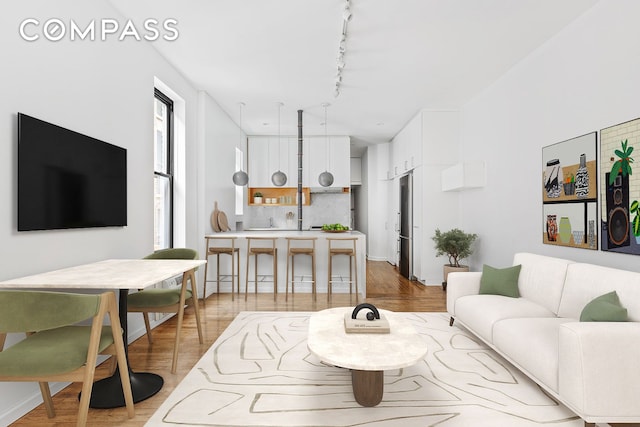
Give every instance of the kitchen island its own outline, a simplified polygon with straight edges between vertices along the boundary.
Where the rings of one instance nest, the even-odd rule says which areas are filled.
[[[316,237],[316,292],[326,298],[328,286],[328,243],[327,238],[349,238],[356,237],[356,258],[359,298],[366,298],[366,235],[357,231],[347,231],[338,233],[325,232],[318,230],[297,230],[270,228],[270,229],[235,231],[216,233],[204,236],[206,241],[210,238],[236,238],[235,243],[240,252],[239,284],[241,296],[245,291],[247,267],[247,237],[275,237],[278,256],[278,293],[285,293],[286,287],[287,237]],[[349,293],[349,258],[345,256],[338,256],[333,258],[333,293]],[[307,256],[296,256],[295,280],[299,281],[302,274],[304,282],[295,284],[295,293],[311,293],[311,258]],[[272,258],[267,256],[260,256],[258,269],[258,293],[273,293],[272,272]],[[212,259],[208,266],[209,270],[207,276],[207,291],[215,292],[216,264]],[[229,276],[231,270],[231,261],[229,256],[220,256],[221,275]],[[254,262],[252,258],[249,265],[249,293],[254,292],[253,275]],[[220,292],[231,293],[231,283],[226,276],[225,281],[220,283]],[[211,240],[211,246],[230,246],[230,240]],[[352,242],[346,241],[343,246],[351,248]]]

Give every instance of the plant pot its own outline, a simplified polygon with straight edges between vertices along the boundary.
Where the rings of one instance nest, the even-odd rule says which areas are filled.
[[[254,197],[254,204],[262,204],[263,200],[263,198],[261,197]]]
[[[467,272],[469,271],[469,267],[465,265],[462,265],[459,267],[452,266],[446,263],[443,267],[443,271],[444,281],[442,284],[444,290],[446,291],[448,274],[452,272]]]

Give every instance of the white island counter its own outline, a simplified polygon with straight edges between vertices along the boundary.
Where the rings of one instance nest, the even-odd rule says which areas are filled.
[[[358,290],[361,297],[366,297],[366,235],[357,231],[348,231],[340,233],[330,233],[317,230],[308,230],[302,231],[272,228],[267,230],[252,230],[223,232],[206,235],[205,238],[225,238],[236,237],[236,245],[240,250],[240,293],[244,294],[245,289],[247,264],[247,237],[273,237],[277,239],[276,244],[278,256],[278,293],[285,294],[287,246],[287,237],[316,237],[316,292],[326,298],[328,286],[328,245],[327,238],[357,238],[356,247],[357,253],[356,260],[358,276]],[[349,293],[349,258],[345,256],[338,256],[333,258],[333,293]],[[304,275],[304,283],[295,283],[296,293],[310,293],[312,288],[310,283],[311,271],[310,256],[296,256],[296,265],[295,272],[296,280],[300,280],[300,275]],[[215,255],[209,259],[207,279],[207,293],[216,293],[216,268]],[[272,274],[272,262],[270,256],[260,255],[259,260],[259,276]],[[258,292],[263,293],[273,293],[273,285],[270,277],[263,278],[259,277]],[[228,276],[231,271],[231,261],[229,256],[225,255],[220,257],[221,274]],[[249,266],[249,293],[254,292],[253,275],[254,262],[252,257]],[[220,292],[231,292],[231,284],[227,276],[224,282],[220,282]],[[230,240],[211,240],[211,246],[230,246]],[[353,244],[349,241],[344,243],[345,248]],[[345,283],[339,283],[341,276]]]

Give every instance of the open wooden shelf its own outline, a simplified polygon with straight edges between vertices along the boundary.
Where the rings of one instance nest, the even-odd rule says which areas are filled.
[[[296,196],[297,194],[297,187],[283,187],[273,188],[249,187],[248,196],[248,205],[255,206],[297,206]],[[304,197],[304,201],[303,205],[310,205],[310,190],[307,186],[302,189]],[[260,192],[263,196],[263,202],[258,204],[254,203],[254,199],[253,194],[256,192]],[[281,203],[281,197],[290,197],[291,203]],[[273,198],[277,199],[277,203],[267,203],[265,199],[271,199]]]

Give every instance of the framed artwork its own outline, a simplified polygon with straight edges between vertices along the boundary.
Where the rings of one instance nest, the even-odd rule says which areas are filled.
[[[547,244],[597,250],[598,246],[597,207],[598,194],[597,175],[597,133],[593,132],[585,135],[544,147],[542,151],[542,180],[543,212],[542,225],[543,243]]]
[[[600,130],[601,148],[600,183],[601,211],[600,229],[601,233],[601,250],[606,251],[640,255],[640,173],[631,174],[635,166],[633,157],[640,144],[640,118]]]

